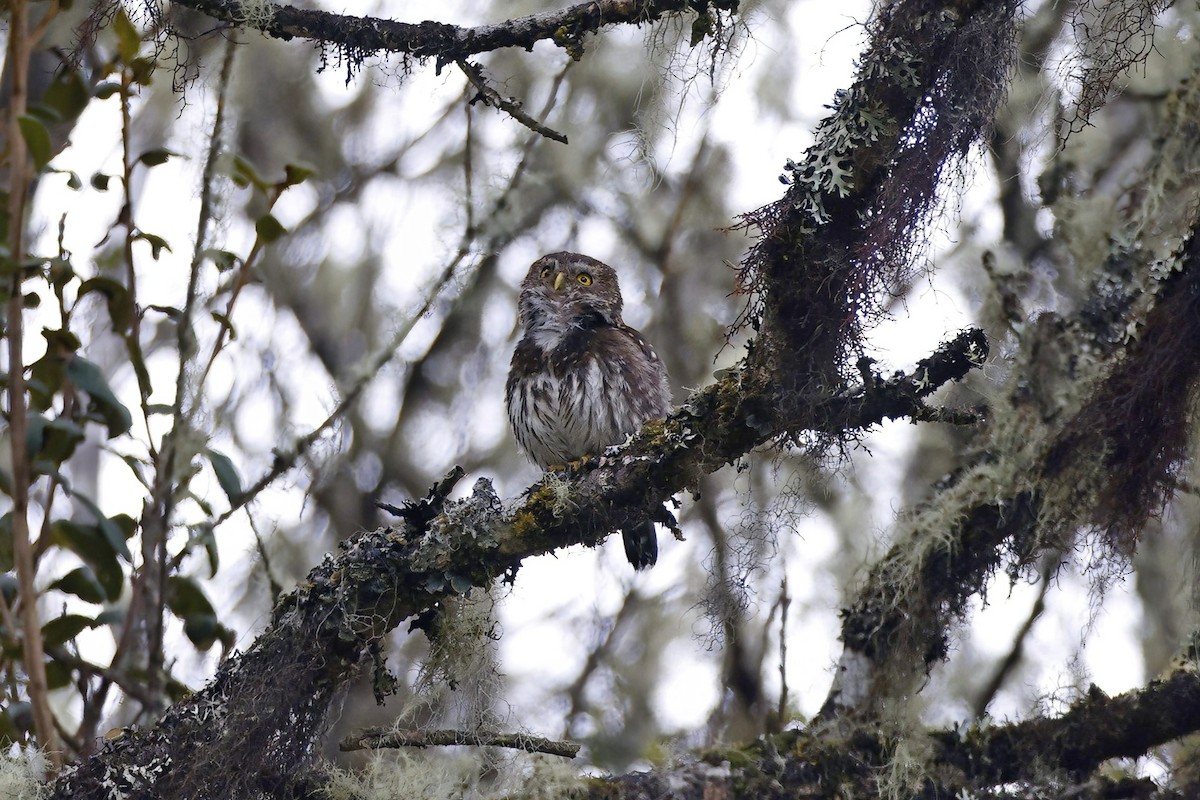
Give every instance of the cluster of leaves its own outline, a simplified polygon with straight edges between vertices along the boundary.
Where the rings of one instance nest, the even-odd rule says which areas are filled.
[[[132,153],[131,110],[161,69],[158,56],[121,9],[93,48],[105,56],[87,64],[62,59],[48,85],[13,123],[23,139],[30,169],[7,171],[26,184],[0,192],[5,210],[12,191],[27,192],[64,175],[82,210],[96,204],[85,194],[121,192],[123,201],[94,263],[81,263],[63,244],[73,216],[61,213],[54,252],[35,253],[28,220],[0,216],[0,293],[6,301],[19,292],[25,328],[41,323],[42,354],[30,364],[13,364],[25,377],[20,398],[7,374],[0,379],[9,409],[24,407],[26,441],[13,442],[10,414],[1,428],[0,491],[13,500],[0,520],[0,749],[30,740],[32,704],[48,704],[28,682],[28,634],[22,635],[22,619],[41,614],[41,652],[32,655],[45,660],[46,692],[75,687],[83,704],[79,730],[65,745],[84,755],[91,748],[104,704],[114,685],[141,702],[140,715],[153,715],[187,689],[170,675],[162,631],[166,613],[178,619],[184,634],[199,651],[232,648],[233,634],[185,562],[195,552],[215,577],[219,566],[214,505],[189,487],[207,466],[233,509],[250,500],[232,458],[207,444],[210,434],[193,430],[205,377],[227,342],[237,339],[231,312],[261,250],[288,232],[271,211],[283,192],[312,175],[306,167],[290,166],[280,181],[265,180],[247,159],[218,152],[216,132],[208,180],[220,173],[248,195],[256,214],[254,243],[246,256],[198,242],[191,267],[227,273],[222,306],[211,309],[210,349],[198,378],[193,361],[200,327],[191,307],[201,301],[191,295],[180,305],[142,305],[137,285],[152,264],[175,252],[166,238],[138,226],[132,184],[143,173],[183,157],[163,146]],[[123,158],[115,175],[97,169],[88,179],[54,165],[89,105],[121,104]],[[100,471],[124,463],[144,490],[141,515],[105,512],[103,500],[80,488],[93,482],[94,449],[101,450]],[[37,597],[24,597],[16,550],[14,513],[26,513],[16,498],[29,497],[32,560]],[[173,402],[156,402],[174,377],[147,364],[149,348],[174,348],[180,369]],[[89,662],[76,640],[87,631],[108,631],[116,651],[107,665]],[[172,341],[148,335],[147,318],[173,325],[180,334]],[[128,365],[136,382],[138,403],[135,407],[114,374]],[[184,502],[201,511],[200,521],[184,527],[174,510]],[[17,475],[8,448],[24,447],[29,467]]]

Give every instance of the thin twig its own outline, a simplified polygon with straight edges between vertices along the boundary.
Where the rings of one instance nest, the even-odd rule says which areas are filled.
[[[565,717],[569,731],[573,728],[576,719],[588,711],[586,689],[592,677],[610,658],[619,638],[624,632],[628,623],[645,607],[645,599],[632,587],[626,594],[617,613],[612,619],[600,640],[590,647],[584,664],[570,686],[559,694],[570,699],[570,707]]]
[[[522,734],[451,730],[400,730],[385,728],[375,728],[362,731],[343,738],[339,744],[340,751],[408,747],[423,748],[433,746],[483,746],[511,748],[533,753],[543,753],[573,759],[582,747],[576,743]]]
[[[1041,571],[1039,591],[1036,599],[1020,629],[1016,633],[1008,652],[977,697],[973,709],[975,719],[981,719],[998,692],[1021,661],[1026,643],[1034,625],[1044,612],[1046,600],[1052,577],[1062,564],[1062,555],[1058,554],[1046,560]]]
[[[133,595],[126,617],[128,625],[122,635],[122,645],[133,641],[145,651],[146,686],[151,696],[160,696],[163,685],[162,677],[166,574],[166,541],[173,500],[173,434],[168,432],[165,446],[156,455],[157,470],[151,500],[146,503],[141,522],[141,565],[133,585],[141,590]],[[129,328],[124,335],[131,362],[144,362],[141,350],[136,268],[133,247],[136,230],[133,214],[132,174],[135,165],[132,154],[132,125],[130,102],[134,80],[132,67],[127,64],[121,70],[120,79],[121,139],[124,200],[118,220],[125,230],[123,252],[130,305],[134,309]],[[151,388],[143,370],[136,370],[141,408],[147,431],[147,440],[151,442],[148,405]],[[143,710],[153,713],[158,710],[153,705]],[[145,640],[138,641],[139,634],[144,634]]]
[[[441,294],[454,270],[467,253],[461,253],[448,265],[420,309],[409,317],[396,331],[387,345],[371,357],[360,367],[358,378],[325,419],[307,434],[299,438],[290,451],[277,453],[270,469],[231,503],[230,507],[214,521],[214,527],[221,524],[254,499],[269,485],[286,472],[343,416],[348,408],[353,405],[378,372],[390,361],[416,324],[428,313]]]
[[[141,678],[128,675],[119,670],[94,664],[72,653],[63,646],[50,648],[47,652],[53,659],[69,669],[102,678],[105,682],[118,685],[128,697],[135,699],[144,706],[152,706],[157,702],[156,697],[147,690]]]
[[[510,115],[513,119],[542,136],[564,144],[568,143],[567,136],[546,126],[525,112],[519,100],[502,96],[487,83],[480,68],[463,59],[457,59],[456,64],[479,93],[471,102],[480,99],[487,105],[497,108]]]
[[[786,663],[787,659],[787,630],[788,612],[791,600],[788,590],[787,578],[786,573],[781,581],[779,641],[779,670],[781,685],[777,713],[777,723],[781,728],[786,722],[789,689],[788,687]]]
[[[209,232],[214,214],[214,200],[216,173],[221,150],[226,100],[236,49],[236,41],[230,38],[227,42],[219,80],[214,122],[203,172],[195,248],[193,252],[185,301],[177,331],[177,347],[180,359],[180,366],[176,381],[176,393],[173,420],[173,431],[182,421],[182,417],[187,375],[187,367],[191,360],[191,352],[195,347],[195,336],[191,326],[192,317],[197,300],[199,276],[204,259]]]

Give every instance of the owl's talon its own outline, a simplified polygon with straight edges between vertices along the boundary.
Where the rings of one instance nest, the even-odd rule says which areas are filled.
[[[585,454],[584,456],[566,463],[567,464],[554,464],[547,466],[546,472],[559,472],[571,475],[580,473],[595,457],[590,454]]]

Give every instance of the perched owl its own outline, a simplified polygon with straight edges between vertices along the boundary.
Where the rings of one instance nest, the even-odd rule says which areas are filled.
[[[647,421],[665,417],[670,407],[670,392],[664,364],[639,332],[621,322],[622,298],[615,270],[600,261],[577,253],[561,252],[545,256],[533,263],[521,286],[518,308],[523,335],[514,352],[507,381],[506,400],[509,419],[520,449],[542,469],[601,453],[608,446],[621,443]],[[622,532],[627,557],[637,570],[655,564],[657,557],[657,543],[653,523],[648,521]]]

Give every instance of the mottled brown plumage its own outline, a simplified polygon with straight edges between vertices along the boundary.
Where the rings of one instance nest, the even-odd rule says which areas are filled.
[[[580,254],[559,251],[535,261],[522,284],[518,308],[523,335],[514,352],[506,389],[508,414],[518,445],[542,469],[600,453],[608,446],[621,443],[648,420],[666,417],[670,404],[670,393],[664,364],[638,331],[622,323],[622,299],[615,271],[606,264]],[[658,549],[652,522],[623,531],[627,558],[638,569],[655,564]]]

